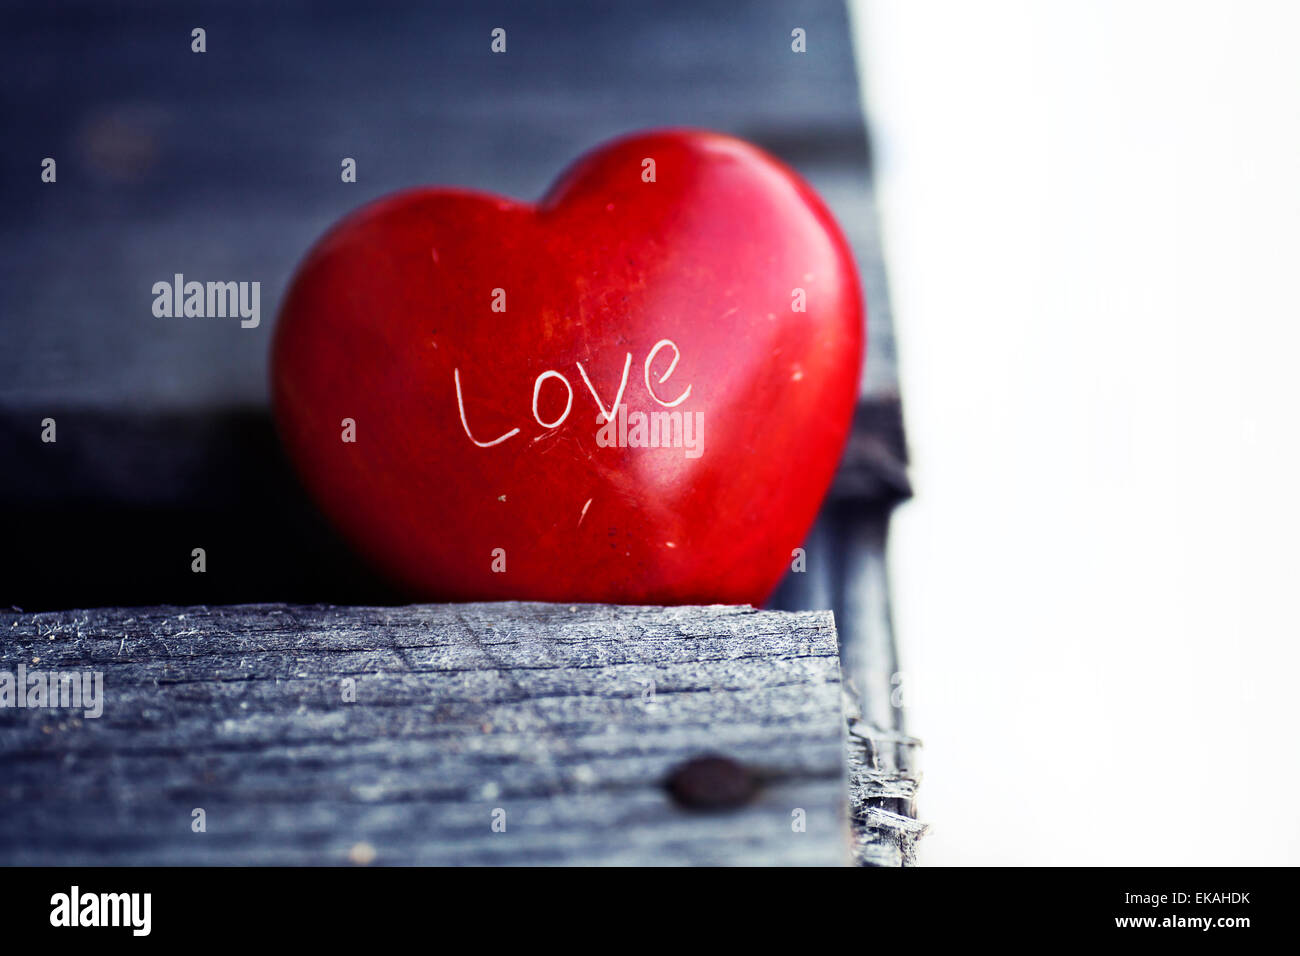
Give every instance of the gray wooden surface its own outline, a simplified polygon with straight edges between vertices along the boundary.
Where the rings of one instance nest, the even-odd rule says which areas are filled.
[[[398,864],[837,864],[849,861],[840,677],[834,628],[829,614],[765,612],[736,607],[658,608],[524,604],[475,604],[343,609],[325,606],[143,608],[0,615],[5,641],[0,669],[87,670],[103,673],[105,704],[101,718],[59,709],[0,709],[0,864],[322,864],[367,861]],[[759,781],[757,793],[741,805],[707,812],[680,805],[664,786],[677,767],[708,753],[730,758]],[[343,702],[342,681],[355,679],[356,702]],[[196,807],[206,813],[206,833],[191,830]],[[492,832],[493,811],[505,810],[506,832]],[[796,809],[807,815],[804,833],[791,827]]]

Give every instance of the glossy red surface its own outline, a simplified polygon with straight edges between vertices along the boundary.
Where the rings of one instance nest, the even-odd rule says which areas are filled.
[[[415,597],[654,603],[761,603],[788,568],[833,475],[851,421],[862,358],[863,306],[850,251],[823,203],[795,173],[749,144],[716,134],[680,130],[648,133],[616,141],[580,158],[538,206],[460,190],[416,189],[379,200],[342,220],[316,244],[300,267],[281,310],[272,355],[273,402],[281,437],[315,500],[355,545]],[[598,434],[628,366],[623,398],[633,436],[637,412],[683,413],[703,426],[695,447],[602,447]],[[343,418],[355,420],[355,442],[343,442]],[[794,311],[795,289],[806,290],[806,312]],[[644,159],[654,159],[655,182],[643,181]],[[492,310],[497,289],[504,290],[504,312]]]

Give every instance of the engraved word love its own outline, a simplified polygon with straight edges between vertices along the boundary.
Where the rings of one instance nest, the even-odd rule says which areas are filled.
[[[548,430],[559,428],[571,414],[573,403],[573,387],[564,374],[554,369],[542,372],[535,378],[532,399],[532,415],[537,424]],[[657,381],[659,385],[665,384],[678,365],[681,353],[677,345],[669,339],[662,339],[651,348],[644,361],[644,379],[646,391],[655,402],[666,408],[678,406],[688,398],[693,388],[689,385],[674,399],[666,400],[658,395],[651,380],[651,369],[657,355],[664,349],[672,349],[672,360]],[[581,362],[575,363],[580,376],[590,392],[600,413],[596,421],[613,422],[620,406],[627,386],[632,357],[630,351],[626,356],[620,384],[612,404],[606,408]],[[543,420],[539,410],[539,401],[543,384],[553,378],[566,388],[567,398],[564,412],[552,421]],[[461,423],[466,435],[475,446],[485,448],[496,446],[519,434],[522,428],[516,427],[491,440],[481,441],[475,437],[468,422],[459,368],[453,370],[458,409]]]

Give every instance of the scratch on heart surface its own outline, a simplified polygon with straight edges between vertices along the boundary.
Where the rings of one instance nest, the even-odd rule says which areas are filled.
[[[580,527],[591,504],[593,499],[589,498],[584,505],[581,511],[580,517],[577,525]]]

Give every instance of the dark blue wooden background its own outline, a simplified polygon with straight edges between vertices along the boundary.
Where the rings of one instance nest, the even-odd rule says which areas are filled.
[[[701,0],[643,3],[112,3],[96,1],[7,4],[0,36],[5,148],[0,155],[0,503],[6,526],[0,602],[34,608],[183,602],[400,600],[356,563],[306,502],[280,456],[267,413],[267,351],[278,301],[298,259],[319,233],[345,212],[386,192],[420,183],[458,184],[534,199],[572,158],[610,136],[645,127],[694,124],[750,138],[800,169],[829,201],[856,250],[870,306],[870,348],[859,427],[833,507],[875,516],[882,544],[887,506],[907,492],[890,325],[872,201],[868,150],[846,13],[840,2],[742,3]],[[251,331],[224,320],[173,322],[153,317],[151,285],[178,272],[203,279],[261,281],[263,324]],[[842,543],[814,534],[807,575],[789,583],[777,603],[830,606]],[[189,573],[190,549],[207,548],[208,574]],[[58,444],[40,442],[40,420],[58,420]],[[340,182],[340,160],[357,159],[358,183]],[[490,31],[507,29],[507,54],[490,53]],[[58,183],[41,183],[41,160],[57,159]],[[791,52],[792,28],[807,30],[807,54]],[[206,29],[207,53],[190,52],[193,27]]]

